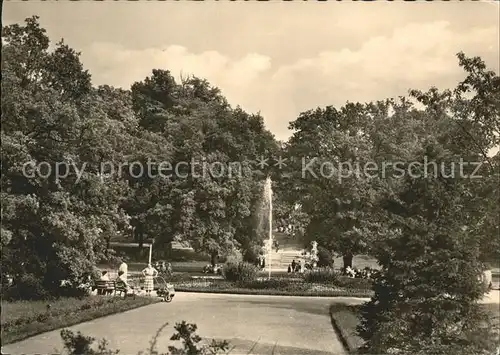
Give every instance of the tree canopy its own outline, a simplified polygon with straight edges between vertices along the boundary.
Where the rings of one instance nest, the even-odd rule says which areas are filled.
[[[92,85],[90,73],[84,69],[77,52],[60,40],[51,51],[50,42],[37,17],[27,18],[24,25],[17,24],[4,27],[2,33],[3,46],[2,59],[2,245],[3,249],[2,270],[13,275],[34,274],[46,286],[56,290],[61,280],[80,282],[90,274],[95,263],[111,257],[109,241],[118,235],[134,237],[140,243],[149,238],[162,245],[178,240],[213,256],[222,255],[234,248],[247,248],[261,242],[253,229],[263,176],[253,173],[252,162],[258,156],[277,152],[278,145],[272,134],[265,129],[262,117],[230,106],[220,91],[205,80],[193,76],[176,81],[168,70],[153,69],[150,76],[132,85],[130,90]]]

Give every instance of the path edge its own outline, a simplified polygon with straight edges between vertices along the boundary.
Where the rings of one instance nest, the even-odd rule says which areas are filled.
[[[332,326],[335,333],[337,337],[342,345],[344,349],[347,354],[351,354],[356,350],[352,348],[344,335],[334,316],[333,315],[333,311],[334,305],[330,305],[329,309],[329,313]]]

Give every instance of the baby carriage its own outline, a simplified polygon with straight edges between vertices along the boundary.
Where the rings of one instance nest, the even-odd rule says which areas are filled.
[[[165,281],[165,279],[161,276],[156,276],[154,284],[154,288],[157,292],[157,296],[162,298],[163,301],[167,302],[171,302],[173,298],[175,295],[175,290],[173,285]]]

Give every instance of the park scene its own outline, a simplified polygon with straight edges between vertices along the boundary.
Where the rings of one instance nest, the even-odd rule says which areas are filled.
[[[86,67],[85,52],[71,45],[76,32],[61,40],[44,25],[57,17],[38,16],[32,8],[11,6],[2,28],[1,258],[1,354],[56,354],[81,355],[142,354],[237,354],[326,355],[330,354],[467,355],[500,354],[500,85],[497,42],[488,49],[498,63],[462,47],[450,54],[457,77],[452,86],[440,87],[414,80],[397,95],[364,100],[364,95],[338,104],[316,103],[287,118],[287,137],[275,135],[263,113],[244,108],[226,97],[224,90],[197,73],[180,74],[155,63],[126,86],[93,78],[93,70]],[[102,59],[110,69],[128,55]]]

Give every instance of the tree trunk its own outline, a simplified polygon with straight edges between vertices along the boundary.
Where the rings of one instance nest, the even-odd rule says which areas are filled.
[[[343,268],[345,271],[347,267],[351,267],[352,269],[352,265],[353,257],[352,253],[347,253],[343,255]]]
[[[107,259],[109,257],[110,241],[111,237],[109,235],[106,239],[106,248],[105,255]]]
[[[139,229],[137,229],[136,232],[136,241],[137,241],[139,245],[139,249],[142,251],[143,246],[144,242],[144,239],[142,231]]]
[[[214,266],[215,266],[217,262],[218,254],[217,252],[213,252],[212,254],[211,252],[211,265]]]

